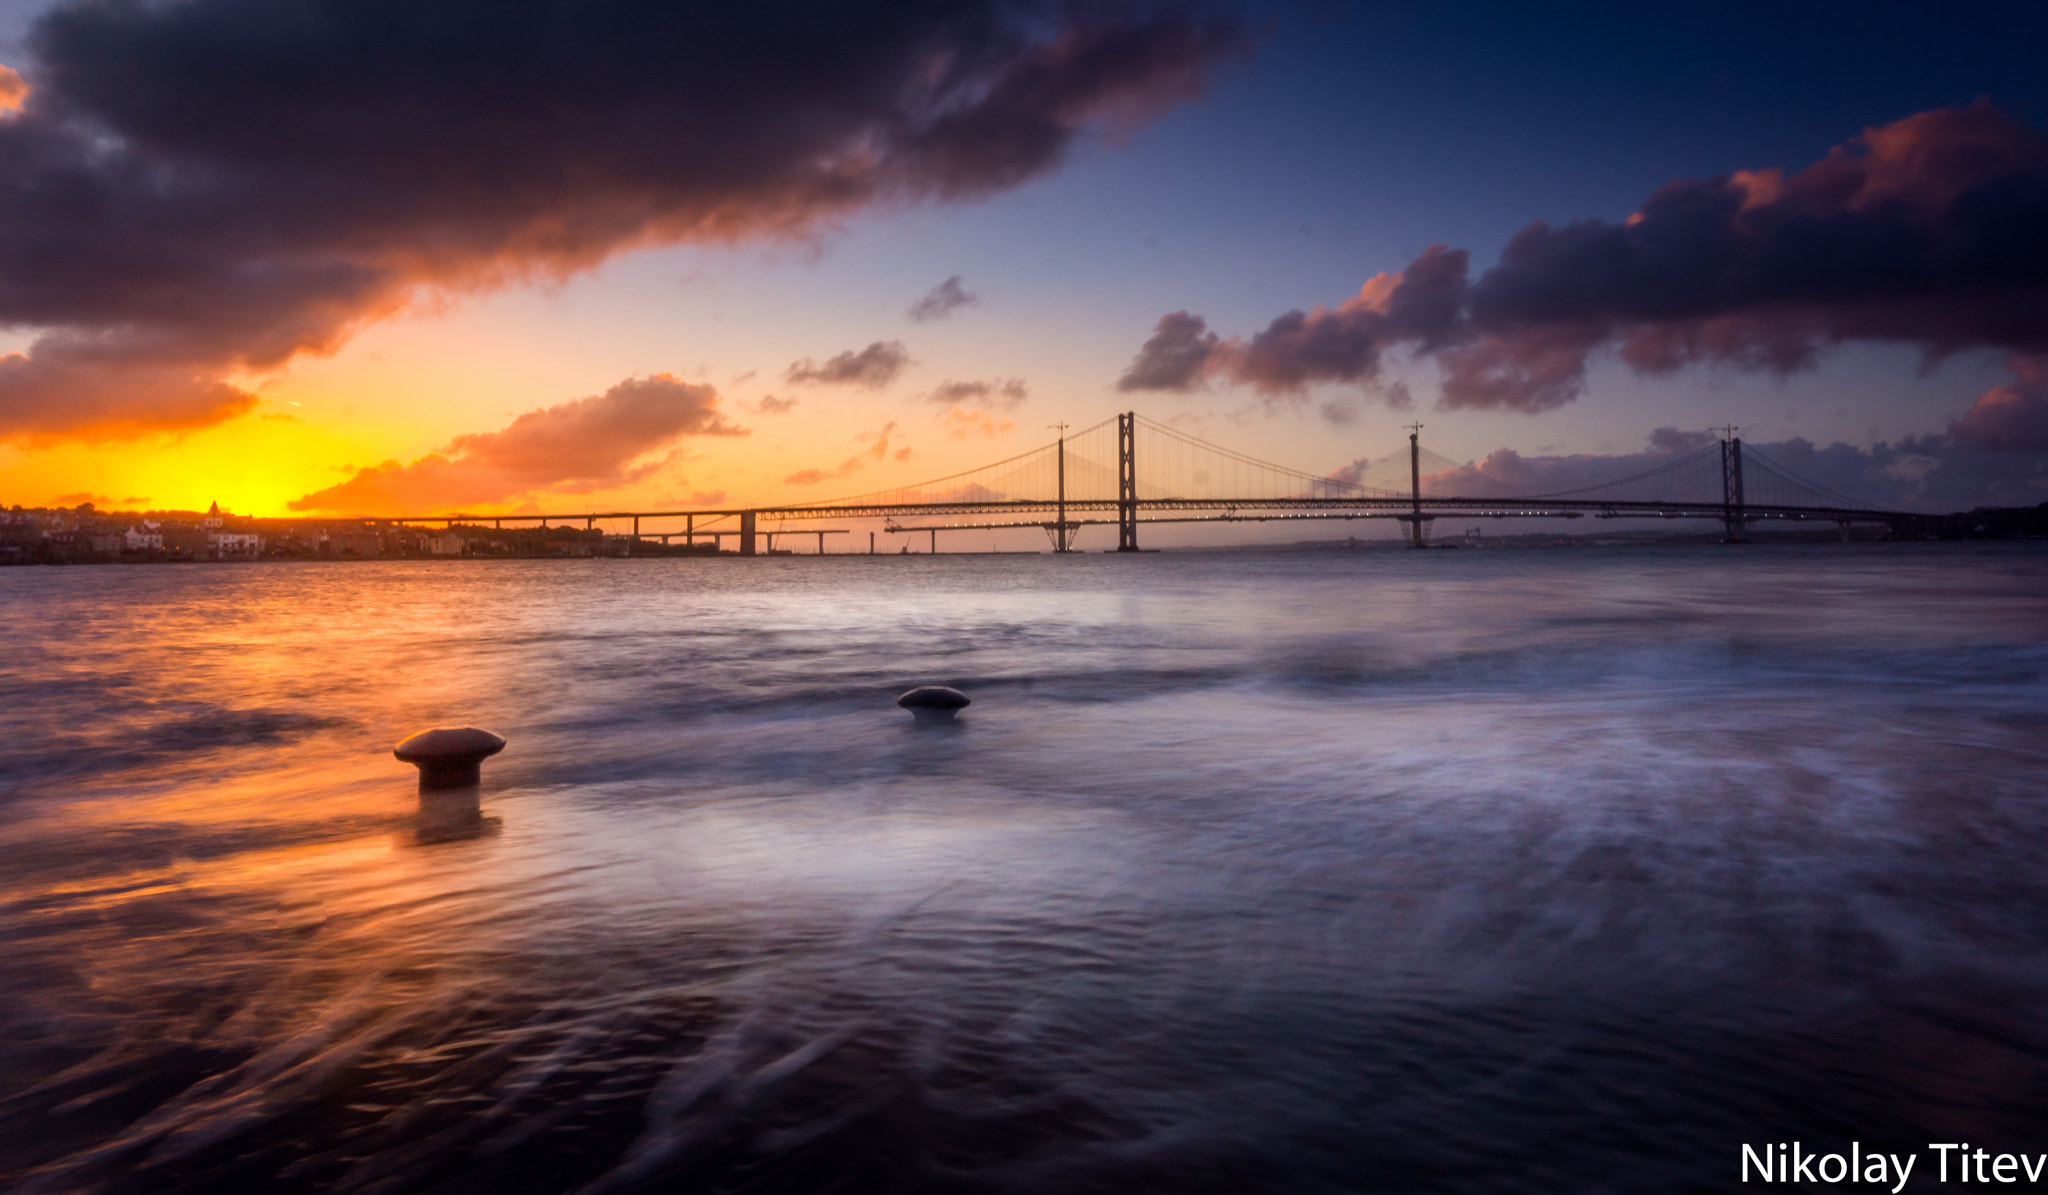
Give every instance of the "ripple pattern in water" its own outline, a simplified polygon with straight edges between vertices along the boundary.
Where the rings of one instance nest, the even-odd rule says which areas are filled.
[[[1724,1188],[1744,1142],[1924,1152],[1932,1140],[2041,1154],[2048,1141],[2048,554],[2035,545],[1801,548],[440,563],[0,570],[0,1185],[38,1191],[1657,1191]],[[389,746],[422,726],[466,722],[507,735],[476,804],[420,804]],[[890,699],[919,682],[959,686],[976,700],[955,726],[917,727]]]

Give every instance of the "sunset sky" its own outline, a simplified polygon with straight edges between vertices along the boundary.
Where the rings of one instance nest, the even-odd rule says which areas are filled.
[[[1261,457],[1323,474],[1394,449],[1417,418],[1432,449],[1511,485],[1600,474],[1727,422],[1817,480],[1872,501],[1936,510],[2048,499],[2048,6],[1433,6],[922,2],[714,5],[474,0],[164,0],[0,6],[0,377],[0,502],[329,514],[733,505],[822,499],[916,482],[1007,456],[1127,408]]]

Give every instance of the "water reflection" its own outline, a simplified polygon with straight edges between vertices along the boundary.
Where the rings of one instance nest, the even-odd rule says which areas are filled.
[[[481,810],[479,788],[420,792],[413,831],[414,842],[424,845],[462,841],[502,833],[502,819],[496,815],[487,816]]]
[[[0,873],[0,1184],[44,1189],[1198,1191],[1691,1189],[1726,1181],[1740,1140],[1918,1147],[1930,1139],[2041,1148],[2048,1073],[2048,756],[2048,553],[1844,549],[1840,552],[1348,554],[1109,561],[949,558],[721,567],[689,562],[0,571],[1,766]],[[476,790],[418,795],[388,747],[411,728],[474,715],[518,742]],[[918,725],[893,698],[928,677],[952,678],[976,703],[957,725]]]

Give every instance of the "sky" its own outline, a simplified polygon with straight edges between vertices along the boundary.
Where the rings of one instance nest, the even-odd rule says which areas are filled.
[[[622,0],[177,0],[53,4],[0,5],[0,504],[328,515],[735,506],[824,499],[916,483],[1021,452],[1125,409],[1309,473],[1337,473],[1400,447],[1416,421],[1427,445],[1496,489],[1615,476],[1725,425],[1826,485],[1878,504],[1937,511],[2048,500],[2048,86],[2043,6],[1595,6],[906,2],[689,6]]]

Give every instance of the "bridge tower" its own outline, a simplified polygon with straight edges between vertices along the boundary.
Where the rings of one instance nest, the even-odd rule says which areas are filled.
[[[1069,424],[1062,421],[1053,425],[1060,433],[1057,445],[1057,486],[1056,521],[1053,530],[1054,549],[1057,554],[1071,551],[1072,533],[1068,526],[1066,504],[1064,433]]]
[[[739,554],[743,556],[756,556],[756,512],[751,510],[741,511],[739,536],[740,544]]]
[[[1118,552],[1137,552],[1137,500],[1134,453],[1135,429],[1135,412],[1129,412],[1118,415],[1119,447]]]
[[[1717,430],[1723,433],[1721,443],[1723,486],[1724,543],[1746,543],[1745,498],[1742,465],[1742,443],[1735,434],[1738,429],[1733,424]]]
[[[1422,424],[1409,425],[1411,448],[1411,507],[1410,520],[1411,542],[1409,546],[1414,549],[1425,548],[1420,498],[1419,475],[1419,434]]]

